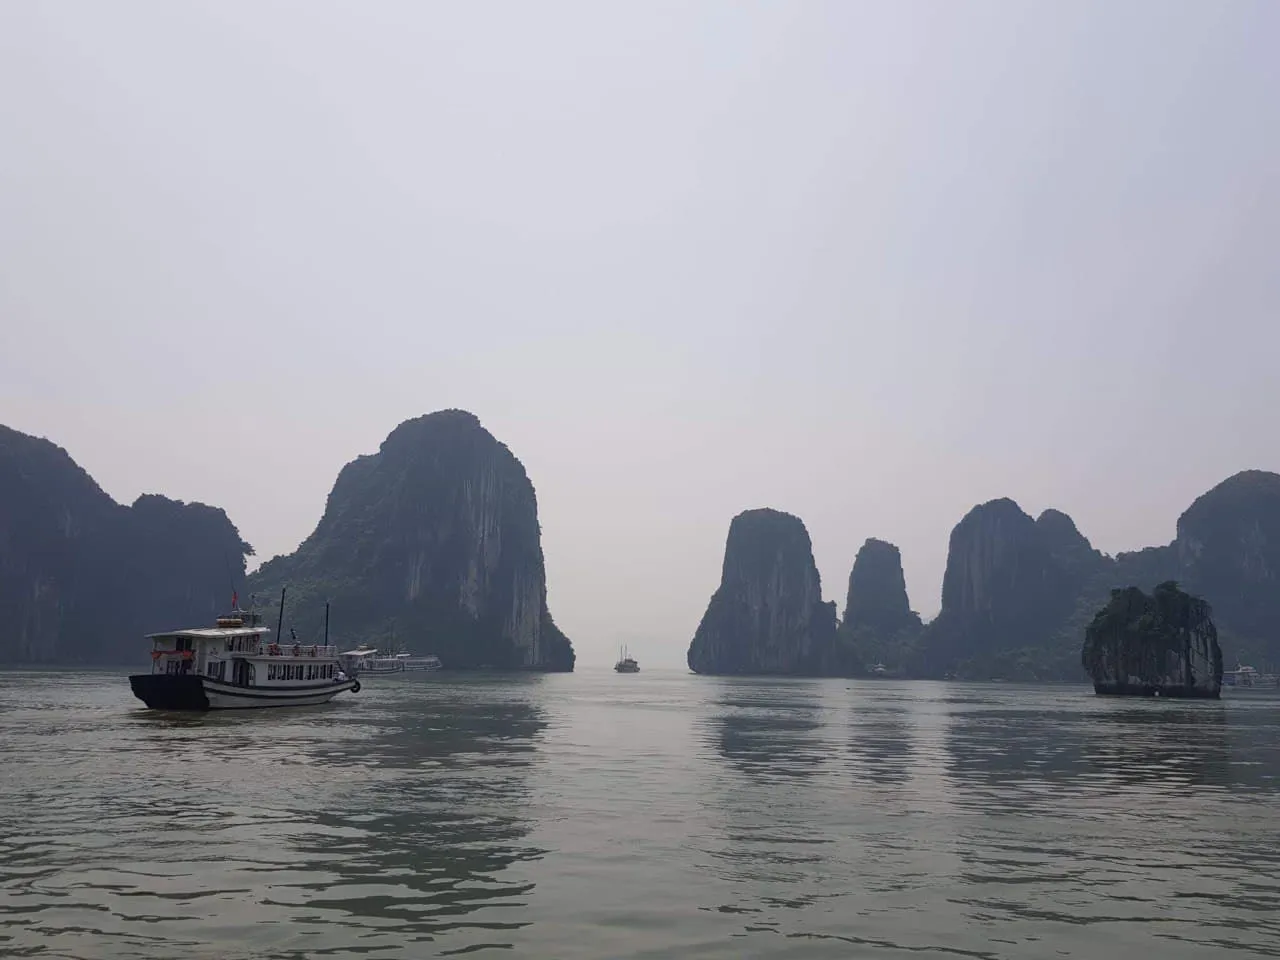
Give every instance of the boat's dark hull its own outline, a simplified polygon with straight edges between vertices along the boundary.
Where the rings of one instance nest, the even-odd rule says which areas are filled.
[[[130,683],[134,694],[150,708],[159,710],[200,711],[227,709],[252,709],[270,707],[311,706],[327,702],[342,692],[358,692],[361,684],[355,679],[299,685],[254,686],[250,687],[228,683],[197,675],[143,674],[130,676]]]
[[[139,674],[130,676],[130,684],[133,692],[148,708],[162,710],[189,711],[204,711],[210,709],[210,704],[204,690],[200,675]]]

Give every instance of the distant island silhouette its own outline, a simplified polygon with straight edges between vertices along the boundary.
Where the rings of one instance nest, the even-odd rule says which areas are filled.
[[[274,598],[286,582],[290,588],[289,618],[302,634],[318,630],[324,600],[332,600],[334,634],[347,640],[437,653],[451,669],[571,670],[574,648],[549,615],[535,491],[520,461],[468,412],[447,409],[404,422],[389,434],[377,453],[355,459],[341,470],[316,529],[293,554],[274,558],[246,577],[251,548],[222,509],[148,494],[128,506],[115,503],[62,447],[0,426],[0,610],[8,627],[0,636],[0,662],[114,664],[137,661],[142,633],[207,622],[226,608],[233,590]],[[1197,498],[1179,518],[1172,543],[1110,557],[1096,551],[1067,514],[1050,509],[1033,519],[1009,498],[975,505],[951,531],[940,614],[926,625],[910,608],[897,547],[873,537],[865,542],[852,566],[842,619],[823,595],[807,532],[800,518],[771,509],[745,510],[730,525],[721,580],[689,647],[688,664],[697,672],[1083,681],[1080,649],[1086,629],[1116,589],[1174,583],[1212,605],[1224,661],[1280,663],[1280,474],[1245,470]]]
[[[289,621],[304,637],[319,633],[326,601],[332,601],[333,630],[346,643],[396,644],[436,654],[451,669],[573,670],[574,649],[549,615],[535,491],[520,462],[468,412],[448,409],[400,424],[373,455],[359,457],[340,472],[317,528],[293,554],[272,559],[246,579],[246,558],[253,552],[221,509],[145,495],[131,507],[118,506],[62,449],[49,442],[0,427],[0,608],[12,628],[0,633],[0,662],[123,663],[138,660],[144,632],[209,623],[226,609],[236,588],[242,601],[254,592],[271,598],[258,608],[273,616],[281,584],[289,584]]]
[[[1114,589],[1132,586],[1149,590],[1166,581],[1178,582],[1213,605],[1219,623],[1223,658],[1273,663],[1280,659],[1280,474],[1248,470],[1231,477],[1197,499],[1178,520],[1176,540],[1167,545],[1109,557],[1094,549],[1067,514],[1049,509],[1033,520],[1012,499],[997,499],[974,507],[952,530],[939,615],[923,627],[909,606],[897,547],[874,538],[862,546],[852,570],[844,617],[833,637],[812,613],[824,606],[803,523],[791,516],[792,540],[804,535],[804,548],[784,549],[780,537],[747,539],[734,531],[745,519],[778,511],[749,511],[734,519],[726,546],[725,576],[689,649],[689,666],[697,672],[838,675],[869,673],[901,677],[1035,680],[1084,680],[1080,651],[1086,628]],[[737,612],[727,612],[727,596],[739,596]]]

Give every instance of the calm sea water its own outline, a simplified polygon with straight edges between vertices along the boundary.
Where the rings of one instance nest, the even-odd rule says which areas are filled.
[[[1209,704],[1097,699],[1085,688],[878,682],[721,680],[654,671],[631,676],[586,672],[563,676],[498,678],[425,676],[371,679],[360,694],[321,708],[183,717],[138,710],[122,674],[0,674],[0,956],[99,958],[410,958],[460,954],[559,958],[782,957],[1160,958],[1280,955],[1280,699],[1254,696]]]

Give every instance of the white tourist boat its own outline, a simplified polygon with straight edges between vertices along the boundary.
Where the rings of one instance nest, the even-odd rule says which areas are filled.
[[[363,644],[355,649],[338,654],[339,661],[346,672],[353,676],[364,674],[384,674],[417,671],[433,671],[442,669],[443,665],[439,657],[433,655],[417,656],[409,653],[385,654],[374,648]]]
[[[152,672],[129,676],[133,693],[151,709],[184,710],[238,709],[321,704],[346,691],[359,692],[360,683],[341,669],[336,648],[327,643],[328,607],[326,611],[325,644],[306,644],[293,639],[280,642],[284,596],[282,591],[281,615],[274,642],[258,614],[235,609],[227,616],[218,618],[214,627],[177,630],[148,635],[152,643]]]
[[[442,669],[443,665],[439,657],[434,655],[418,656],[408,653],[399,653],[394,656],[402,665],[402,669],[409,672],[420,671],[436,671]]]
[[[1246,690],[1275,690],[1280,687],[1280,678],[1273,674],[1267,674],[1261,673],[1251,666],[1238,664],[1235,670],[1223,672],[1223,686]]]

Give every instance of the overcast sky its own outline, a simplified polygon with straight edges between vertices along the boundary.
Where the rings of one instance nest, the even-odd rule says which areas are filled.
[[[449,406],[469,409],[525,463],[538,491],[552,611],[588,666],[608,663],[625,639],[644,664],[678,665],[717,581],[729,518],[746,507],[771,506],[798,514],[811,532],[827,598],[842,602],[854,552],[871,535],[901,546],[913,607],[936,613],[950,529],[975,502],[1010,495],[1031,513],[1057,506],[1107,553],[1170,541],[1177,515],[1202,491],[1241,468],[1280,469],[1280,2],[1254,2],[639,2],[41,2],[0,3],[0,422],[57,441],[121,502],[148,491],[223,506],[262,559],[291,550],[313,529],[338,470],[407,418]]]

